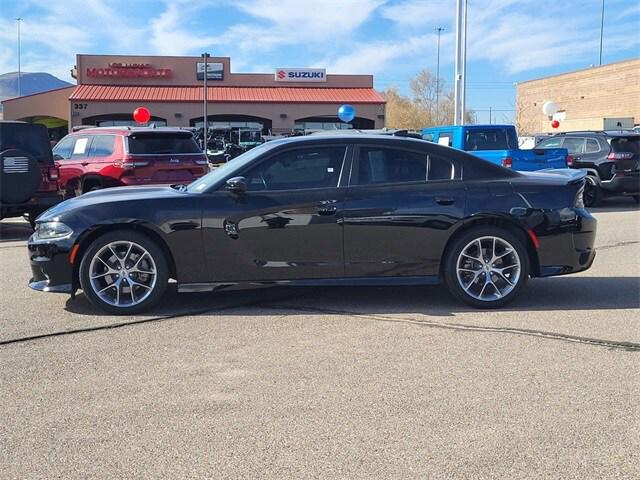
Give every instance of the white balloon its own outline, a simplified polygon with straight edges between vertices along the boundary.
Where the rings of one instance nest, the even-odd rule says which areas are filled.
[[[559,109],[558,105],[555,102],[551,101],[545,101],[542,107],[542,110],[544,114],[550,116],[555,114]]]

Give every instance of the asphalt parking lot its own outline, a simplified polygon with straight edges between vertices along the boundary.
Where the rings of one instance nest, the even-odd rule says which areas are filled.
[[[459,305],[441,287],[365,288],[280,288],[218,294],[168,295],[166,301],[148,315],[122,318],[103,315],[92,308],[84,298],[34,292],[25,285],[30,276],[24,243],[30,232],[26,222],[2,221],[0,235],[0,478],[144,477],[321,478],[640,478],[640,210],[627,199],[612,199],[594,211],[598,220],[597,257],[592,269],[579,275],[531,281],[523,296],[501,311],[476,311]]]

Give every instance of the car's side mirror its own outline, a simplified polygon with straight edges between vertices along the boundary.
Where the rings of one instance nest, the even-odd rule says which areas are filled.
[[[54,154],[53,156],[53,160],[56,161],[64,160],[64,159],[61,155],[57,154]]]
[[[234,193],[240,194],[245,193],[247,189],[246,178],[241,176],[239,177],[234,177],[226,181],[226,189]]]

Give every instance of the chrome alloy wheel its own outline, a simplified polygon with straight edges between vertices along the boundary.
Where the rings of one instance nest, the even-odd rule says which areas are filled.
[[[94,293],[107,304],[118,307],[129,307],[137,305],[147,299],[155,287],[157,276],[156,265],[153,258],[146,249],[136,243],[128,241],[115,241],[104,246],[92,258],[89,270],[90,283]]]
[[[468,243],[462,250],[456,262],[456,274],[459,284],[468,295],[478,300],[489,302],[501,299],[509,294],[517,285],[521,272],[521,261],[515,248],[508,242],[501,238],[492,236],[484,236],[475,239]]]

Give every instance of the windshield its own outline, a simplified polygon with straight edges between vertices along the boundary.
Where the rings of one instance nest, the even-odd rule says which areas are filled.
[[[243,142],[260,142],[261,140],[261,132],[259,131],[241,131],[240,134],[240,141]]]
[[[188,185],[186,191],[193,193],[202,193],[208,190],[211,186],[232,175],[236,171],[242,170],[248,164],[258,157],[274,147],[275,143],[265,143],[242,154],[231,161],[226,163]]]

